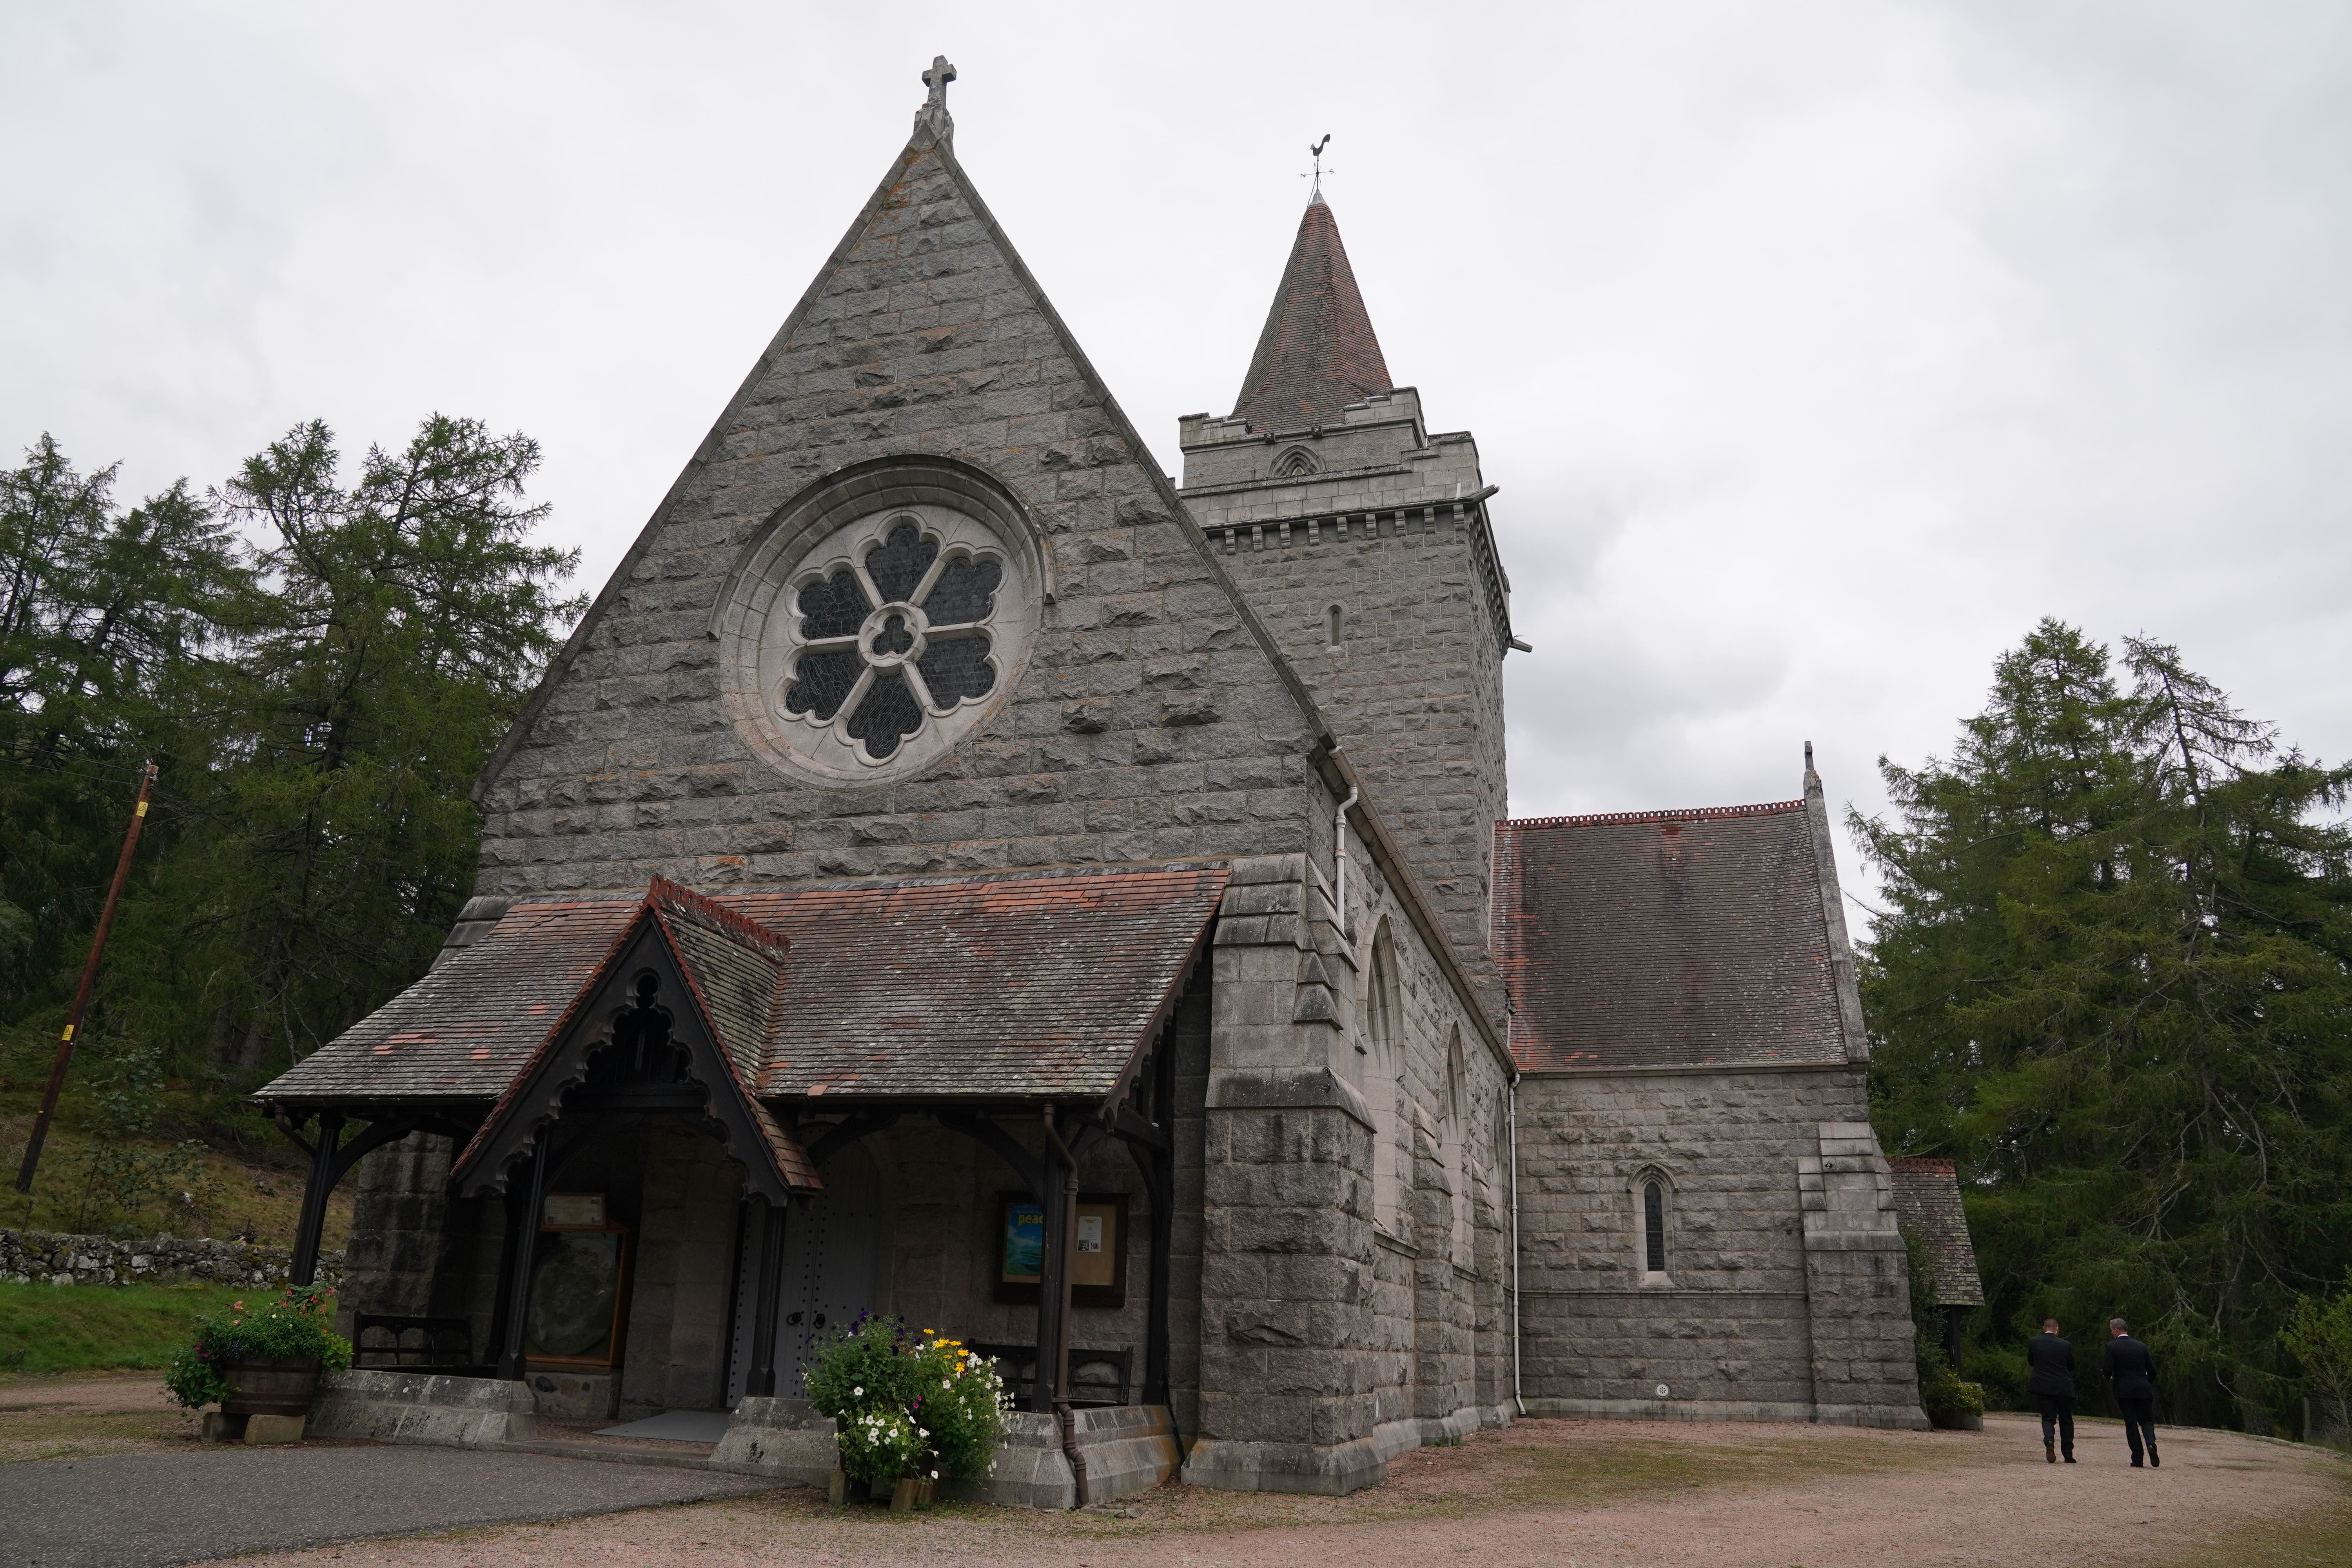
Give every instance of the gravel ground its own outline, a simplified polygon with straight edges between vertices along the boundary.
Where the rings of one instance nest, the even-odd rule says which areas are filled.
[[[741,1494],[768,1483],[733,1475],[513,1454],[373,1445],[304,1445],[258,1449],[225,1447],[0,1466],[0,1563],[12,1568],[141,1568],[404,1531],[536,1520]]]
[[[2077,1467],[2045,1466],[2031,1419],[1992,1417],[1984,1435],[1895,1433],[1762,1425],[1535,1421],[1400,1459],[1387,1486],[1347,1499],[1260,1497],[1164,1487],[1128,1510],[1055,1516],[954,1507],[908,1519],[868,1509],[833,1510],[797,1488],[686,1508],[343,1546],[241,1562],[239,1568],[310,1568],[329,1563],[416,1568],[629,1568],[674,1563],[712,1568],[780,1564],[1061,1564],[1108,1568],[1145,1559],[1199,1568],[1416,1568],[1459,1561],[1550,1568],[2295,1568],[2352,1564],[2352,1465],[2325,1454],[2222,1434],[2167,1428],[2161,1470],[2129,1470],[2118,1425],[2084,1422]]]
[[[163,1390],[161,1371],[0,1377],[0,1464],[138,1451],[185,1450],[193,1445],[200,1429],[198,1416],[177,1406]]]

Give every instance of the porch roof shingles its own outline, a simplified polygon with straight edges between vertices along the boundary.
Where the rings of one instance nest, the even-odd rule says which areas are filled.
[[[768,1096],[1025,1098],[1107,1094],[1176,993],[1228,879],[1223,866],[1204,868],[1018,876],[989,880],[728,890],[713,900],[790,941],[785,985],[776,1020],[760,1032],[758,1090]],[[412,1100],[495,1100],[506,1090],[644,903],[640,896],[518,903],[486,934],[261,1091],[265,1098],[299,1102]],[[729,1053],[748,1068],[759,975],[731,976],[733,958],[689,958]]]

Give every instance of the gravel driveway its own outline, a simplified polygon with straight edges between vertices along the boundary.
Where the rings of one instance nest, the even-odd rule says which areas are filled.
[[[2352,1563],[2352,1466],[2329,1455],[2222,1434],[2165,1428],[2161,1470],[2129,1470],[2118,1424],[2084,1422],[2077,1467],[2045,1466],[2033,1421],[1994,1417],[1984,1434],[1904,1433],[1748,1424],[1535,1421],[1400,1459],[1387,1486],[1344,1499],[1256,1496],[1165,1488],[1143,1500],[1137,1518],[955,1508],[905,1519],[867,1508],[831,1509],[799,1488],[689,1507],[349,1546],[241,1563],[237,1568],[777,1568],[789,1564],[1042,1564],[1075,1568],[1159,1562],[1188,1568],[2300,1568]]]
[[[279,1448],[222,1447],[172,1453],[129,1453],[0,1466],[0,1563],[11,1568],[140,1568],[403,1532],[570,1516],[745,1494],[770,1483],[731,1475],[520,1455],[413,1447],[306,1445]]]

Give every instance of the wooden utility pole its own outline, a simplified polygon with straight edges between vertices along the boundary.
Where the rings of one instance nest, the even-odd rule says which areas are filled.
[[[138,797],[70,1013],[58,1045],[47,1083],[16,1184],[17,1192],[29,1194],[44,1142],[57,1107],[80,1023],[92,990],[99,964],[148,809],[157,769],[151,762],[144,766]]]

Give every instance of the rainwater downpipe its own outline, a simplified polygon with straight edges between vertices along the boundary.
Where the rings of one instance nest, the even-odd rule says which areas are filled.
[[[1510,1149],[1511,1340],[1514,1401],[1519,1417],[1528,1415],[1521,1384],[1520,1357],[1520,1282],[1519,1194],[1517,1125],[1517,1077],[1507,1085],[1507,1129]]]
[[[1335,813],[1335,924],[1344,938],[1350,933],[1346,898],[1348,856],[1346,847],[1347,837],[1347,814],[1358,802],[1360,792],[1360,786],[1351,784],[1350,794],[1339,805]]]
[[[1055,1127],[1053,1105],[1043,1108],[1043,1129],[1063,1165],[1054,1179],[1064,1182],[1063,1216],[1066,1235],[1055,1244],[1061,1248],[1060,1285],[1061,1301],[1056,1319],[1055,1344],[1050,1349],[1041,1342],[1038,1354],[1054,1356],[1054,1396],[1052,1402],[1062,1449],[1073,1474],[1076,1507],[1085,1508],[1089,1502],[1086,1461],[1076,1444],[1074,1415],[1067,1388],[1072,1252],[1067,1233],[1074,1227],[1078,1186],[1076,1158]]]

